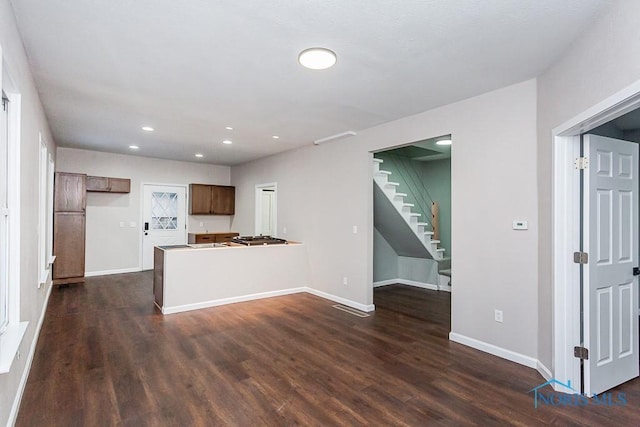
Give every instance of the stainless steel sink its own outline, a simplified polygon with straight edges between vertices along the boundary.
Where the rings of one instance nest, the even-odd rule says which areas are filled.
[[[200,244],[188,244],[186,245],[192,248],[211,248],[219,247],[223,247],[227,246],[221,243],[202,243]]]

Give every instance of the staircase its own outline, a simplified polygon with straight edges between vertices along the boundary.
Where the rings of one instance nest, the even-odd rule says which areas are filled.
[[[374,200],[376,228],[382,233],[399,255],[424,258],[430,258],[436,261],[443,261],[445,249],[437,247],[440,241],[432,239],[433,231],[431,231],[430,218],[421,218],[421,214],[413,212],[414,205],[404,201],[407,194],[398,192],[399,183],[389,180],[391,173],[380,168],[384,160],[373,158],[374,174]]]

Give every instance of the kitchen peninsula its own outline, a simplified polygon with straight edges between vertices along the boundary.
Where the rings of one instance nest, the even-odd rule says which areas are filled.
[[[156,247],[154,251],[154,291],[155,303],[164,314],[168,314],[293,293],[304,291],[309,284],[309,269],[305,245],[299,243],[252,245],[230,242],[223,244],[199,244]]]

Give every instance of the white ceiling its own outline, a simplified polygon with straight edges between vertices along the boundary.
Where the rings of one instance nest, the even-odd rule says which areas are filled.
[[[130,154],[129,144],[141,146],[136,155],[232,165],[311,143],[317,139],[350,130],[357,131],[537,76],[547,68],[606,5],[607,0],[353,0],[218,0],[11,0],[37,84],[56,142],[61,146]],[[307,70],[297,63],[298,52],[315,45],[330,48],[338,54],[337,66],[325,71]],[[157,130],[148,134],[139,129],[146,124]],[[225,137],[235,141],[231,146],[220,144]],[[194,159],[196,151],[206,155],[201,160]]]

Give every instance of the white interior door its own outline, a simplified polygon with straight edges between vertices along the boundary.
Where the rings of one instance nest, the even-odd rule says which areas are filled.
[[[590,255],[585,270],[583,285],[584,335],[585,346],[589,351],[584,370],[584,391],[589,396],[600,393],[638,376],[639,372],[638,285],[638,276],[634,276],[634,267],[638,266],[639,222],[638,211],[640,206],[638,196],[639,186],[638,173],[639,169],[638,144],[594,135],[584,135],[584,153],[590,162],[584,174],[584,224],[583,229],[584,249]]]
[[[261,195],[262,207],[261,234],[266,236],[270,236],[274,235],[274,217],[275,215],[273,211],[274,205],[275,194],[273,190],[263,189]]]
[[[275,237],[277,233],[277,183],[269,183],[256,185],[255,212],[255,235],[273,236]]]
[[[154,269],[154,246],[186,244],[187,240],[186,219],[186,188],[182,186],[149,185],[145,184],[143,190],[143,219],[142,270]]]

